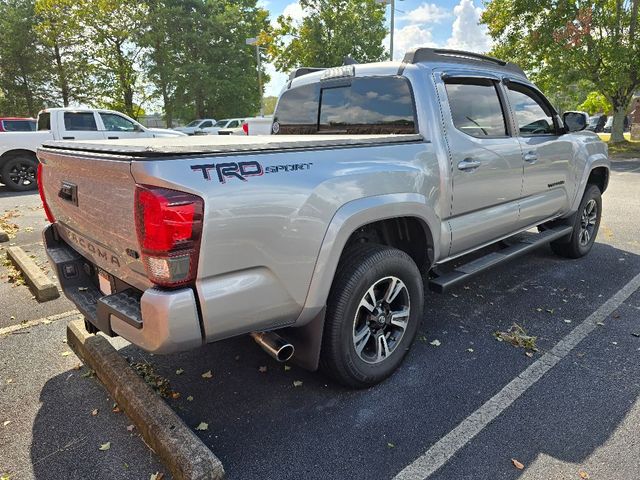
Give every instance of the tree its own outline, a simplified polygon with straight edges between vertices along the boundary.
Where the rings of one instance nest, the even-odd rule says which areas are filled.
[[[489,0],[481,21],[488,26],[490,34],[496,43],[492,53],[519,63],[541,84],[546,79],[554,78],[554,82],[568,84],[581,79],[589,80],[594,86],[611,104],[614,116],[611,142],[624,142],[623,126],[627,108],[634,93],[640,85],[640,41],[637,34],[639,0],[597,0],[590,2],[582,0],[571,0],[564,2],[545,0],[533,2],[529,0]]]
[[[97,99],[94,103],[110,103],[120,105],[124,113],[135,118],[137,111],[133,97],[142,93],[143,89],[139,61],[143,49],[135,40],[145,25],[146,6],[137,0],[76,0],[77,8],[73,11],[78,17],[76,21],[82,26],[85,37],[85,47],[90,53],[98,88],[107,99]]]
[[[590,114],[588,115],[593,115],[597,113],[609,114],[612,108],[610,103],[604,95],[596,91],[591,91],[587,96],[584,102],[579,105],[577,109],[585,111]]]
[[[290,17],[278,16],[276,27],[265,31],[261,37],[261,43],[266,45],[267,51],[277,70],[289,71],[298,66],[318,67],[329,67],[342,65],[345,56],[350,56],[360,62],[372,62],[384,60],[388,56],[383,46],[383,41],[388,32],[385,26],[385,7],[374,0],[300,0],[300,5],[306,15],[299,23]]]
[[[48,63],[41,47],[37,42],[34,30],[35,24],[34,5],[32,0],[5,0],[0,2],[0,69],[0,90],[3,98],[0,98],[0,106],[3,114],[22,115],[34,116],[47,102],[47,97],[45,87],[49,74]]]
[[[50,71],[51,75],[52,97],[60,99],[63,106],[69,106],[71,102],[80,103],[88,102],[92,97],[92,80],[88,55],[84,45],[89,39],[83,36],[82,26],[79,21],[78,3],[74,0],[35,0],[35,13],[37,21],[35,29],[38,38],[50,60],[52,67]]]
[[[271,115],[274,113],[278,98],[279,97],[273,96],[268,96],[263,98],[264,106],[264,111],[265,115]]]

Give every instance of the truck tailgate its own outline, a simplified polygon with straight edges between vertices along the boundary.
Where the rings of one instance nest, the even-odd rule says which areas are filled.
[[[55,152],[39,150],[38,156],[42,164],[42,184],[48,205],[59,226],[58,232],[68,244],[101,269],[142,291],[152,285],[146,277],[143,264],[136,256],[139,251],[134,214],[135,182],[131,174],[131,162],[125,158],[114,159],[76,152]]]

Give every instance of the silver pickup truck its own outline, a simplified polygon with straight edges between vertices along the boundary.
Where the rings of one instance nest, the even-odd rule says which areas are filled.
[[[120,336],[150,352],[165,353],[194,348],[237,335],[251,334],[273,357],[324,371],[347,386],[362,387],[380,382],[399,366],[423,321],[424,283],[440,293],[490,267],[548,243],[561,256],[576,258],[589,253],[597,234],[602,210],[601,196],[610,178],[607,146],[585,128],[585,115],[571,111],[562,117],[516,65],[474,53],[419,48],[407,54],[403,62],[354,65],[328,69],[297,69],[281,94],[269,137],[210,137],[49,143],[39,150],[39,187],[50,224],[44,232],[46,249],[65,292],[85,316],[87,329]]]

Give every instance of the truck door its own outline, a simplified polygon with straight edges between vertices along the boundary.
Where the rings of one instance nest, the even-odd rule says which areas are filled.
[[[123,116],[115,113],[107,112],[99,112],[100,121],[102,124],[102,129],[107,139],[118,139],[141,138],[152,137],[152,134],[144,129],[138,124]]]
[[[568,210],[571,196],[575,195],[574,191],[568,192],[568,186],[574,185],[575,181],[569,178],[570,170],[570,161],[573,156],[573,147],[569,137],[565,135],[557,115],[545,97],[537,90],[527,85],[514,81],[509,81],[506,88],[523,154],[524,168],[523,191],[519,224],[524,227],[544,220]]]
[[[508,121],[507,106],[498,78],[444,74],[444,78],[435,77],[442,108],[444,125],[451,163],[452,198],[449,222],[452,234],[450,255],[456,255],[483,244],[492,242],[514,231],[518,216],[518,206],[522,185],[523,160],[518,139],[512,136],[512,129]]]
[[[104,139],[103,132],[100,131],[96,120],[96,113],[92,111],[60,111],[62,118],[58,117],[59,120],[58,125],[59,139],[66,140],[91,139]]]

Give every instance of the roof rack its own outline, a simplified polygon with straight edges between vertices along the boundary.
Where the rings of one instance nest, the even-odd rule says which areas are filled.
[[[421,62],[447,62],[456,63],[483,64],[491,63],[493,67],[514,73],[527,78],[526,74],[519,66],[514,63],[505,61],[489,56],[472,52],[456,50],[431,48],[417,48],[406,52],[403,63],[413,64]]]
[[[295,69],[291,72],[289,76],[289,80],[293,80],[294,79],[310,73],[326,70],[326,68],[312,67],[300,67]]]

